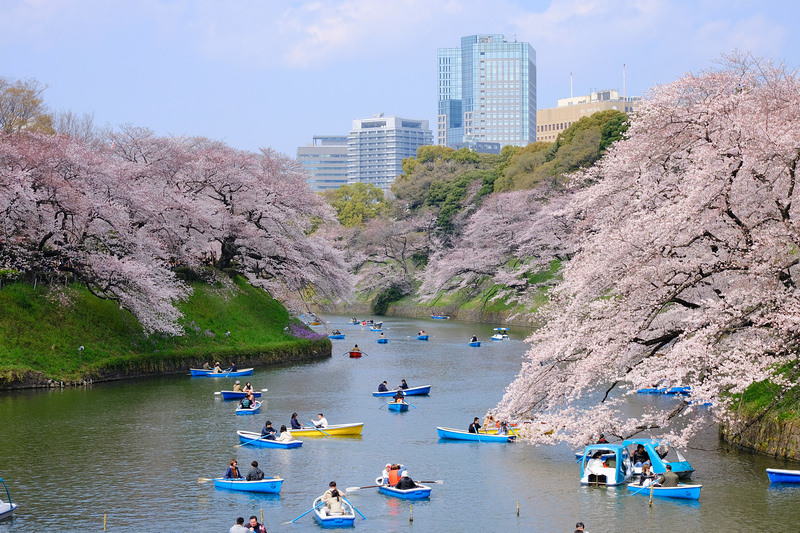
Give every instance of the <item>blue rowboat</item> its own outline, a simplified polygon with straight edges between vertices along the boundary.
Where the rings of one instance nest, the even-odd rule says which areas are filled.
[[[239,430],[237,434],[241,443],[245,443],[252,446],[260,448],[284,448],[282,449],[298,448],[302,446],[302,441],[296,440],[285,442],[281,442],[273,440],[261,439],[260,433]]]
[[[475,341],[477,342],[469,342],[469,346],[474,347],[479,347],[481,346],[481,342],[479,341]]]
[[[345,339],[345,335],[343,334],[338,334],[334,335],[328,335],[329,339]]]
[[[276,477],[274,478],[266,478],[262,480],[254,481],[248,481],[242,478],[238,479],[228,479],[216,478],[213,480],[216,488],[248,492],[271,493],[275,494],[280,493],[281,487],[284,479]]]
[[[375,332],[379,332],[383,330],[380,327],[376,328],[377,327],[372,327],[371,326],[370,331]]]
[[[321,496],[314,500],[313,507],[315,514],[317,520],[323,528],[350,527],[354,525],[355,513],[352,506],[343,497],[342,506],[345,512],[341,514],[326,515],[325,512],[326,507]]]
[[[642,388],[644,389],[639,389],[638,388],[637,393],[642,394],[662,394],[667,390],[664,388]]]
[[[685,395],[691,394],[691,387],[687,386],[682,387],[671,387],[664,391],[664,394],[672,395],[681,394],[687,394]]]
[[[449,316],[435,315],[431,315],[431,319],[445,320],[450,318]]]
[[[190,369],[191,375],[193,377],[211,377],[215,378],[224,377],[232,377],[252,375],[254,370],[253,368],[244,369],[235,371],[226,371],[218,373],[214,373],[213,370],[197,369]]]
[[[498,435],[482,433],[471,433],[465,430],[460,430],[451,428],[437,427],[438,435],[440,439],[447,439],[458,440],[475,441],[484,443],[513,442],[517,436],[514,435]]]
[[[409,407],[409,404],[401,401],[402,402],[389,402],[387,405],[389,410],[394,411],[401,412],[408,411]]]
[[[262,402],[260,401],[256,401],[253,407],[248,408],[244,408],[240,406],[236,408],[236,415],[248,415],[257,414],[260,410]]]
[[[243,399],[246,395],[246,393],[242,391],[225,391],[221,391],[223,399],[227,400],[234,399]],[[262,397],[262,392],[258,391],[253,391],[253,396],[257,398]]]
[[[425,335],[419,335],[417,336],[417,340],[422,340],[427,341],[429,337],[427,334]]]
[[[401,490],[389,485],[382,485],[378,482],[378,487],[380,492],[387,495],[403,499],[422,499],[429,498],[432,490],[432,488],[418,483],[416,487],[412,489]]]
[[[384,338],[379,338],[381,339],[377,339],[377,343],[381,344],[385,344],[388,343],[388,339]]]
[[[663,474],[666,470],[666,465],[670,464],[672,472],[676,473],[681,479],[686,479],[690,478],[694,470],[690,464],[676,448],[674,451],[674,457],[677,460],[666,460],[668,457],[673,458],[670,454],[671,450],[666,444],[654,439],[630,439],[622,442],[622,445],[626,446],[632,459],[633,453],[641,443],[648,456],[651,463],[653,473],[658,474]],[[641,465],[637,466],[633,464],[633,475],[639,475],[641,472]]]
[[[766,470],[770,483],[800,483],[800,470],[773,469],[769,468]]]
[[[653,497],[681,499],[698,500],[702,489],[702,485],[684,485],[682,483],[675,487],[666,487],[652,486],[652,493]],[[649,495],[651,491],[651,487],[639,485],[631,482],[628,486],[628,492],[635,492],[641,495]]]
[[[405,396],[418,395],[428,395],[430,392],[431,386],[420,386],[418,387],[411,387],[407,389],[401,389]],[[372,395],[378,397],[388,397],[393,396],[396,392],[394,389],[389,391],[381,392],[373,392]]]

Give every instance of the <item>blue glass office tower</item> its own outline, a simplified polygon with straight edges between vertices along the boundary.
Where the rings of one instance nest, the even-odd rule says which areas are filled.
[[[530,44],[521,42],[508,42],[503,35],[474,35],[461,38],[461,48],[443,48],[438,50],[438,97],[437,144],[445,146],[472,141],[497,142],[503,145],[525,145],[536,140],[536,62],[535,51]]]

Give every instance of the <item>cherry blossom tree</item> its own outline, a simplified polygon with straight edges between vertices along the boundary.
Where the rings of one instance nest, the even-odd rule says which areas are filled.
[[[731,414],[735,397],[756,381],[771,380],[786,391],[796,386],[800,311],[797,283],[800,243],[796,178],[800,156],[800,79],[783,66],[736,55],[721,69],[688,76],[654,89],[633,120],[626,139],[613,146],[599,163],[580,177],[597,183],[577,194],[563,212],[586,226],[579,251],[564,269],[563,281],[552,293],[552,304],[542,313],[547,325],[532,336],[532,347],[517,379],[509,386],[497,412],[505,416],[535,416],[541,423],[526,436],[536,442],[564,440],[576,445],[591,441],[599,432],[624,438],[642,431],[659,432],[676,444],[684,443],[707,419],[723,420]],[[693,400],[713,402],[709,410],[698,411],[686,400],[664,409],[652,407],[633,414],[625,402],[638,388],[655,386],[691,385]]]

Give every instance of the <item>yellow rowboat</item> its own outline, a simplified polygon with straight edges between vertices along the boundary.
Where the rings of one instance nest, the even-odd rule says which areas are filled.
[[[352,423],[348,424],[330,425],[326,428],[320,428],[318,429],[307,427],[300,429],[292,429],[291,434],[295,437],[315,437],[338,436],[352,436],[361,434],[364,423]]]

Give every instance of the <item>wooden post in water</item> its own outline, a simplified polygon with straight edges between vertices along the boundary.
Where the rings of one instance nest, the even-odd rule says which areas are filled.
[[[263,515],[263,508],[261,508],[260,511],[261,520],[261,524],[265,523],[264,522]]]
[[[520,512],[519,501],[517,501],[517,513],[516,513],[519,518]]]
[[[103,530],[106,531],[107,520],[107,516],[108,515],[104,514],[104,525]]]
[[[413,506],[414,505],[410,504],[410,512],[409,521],[410,523],[413,522]]]

